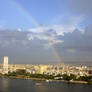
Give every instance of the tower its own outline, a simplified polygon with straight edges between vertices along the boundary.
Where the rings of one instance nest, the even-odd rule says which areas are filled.
[[[8,56],[4,56],[4,57],[3,61],[4,59],[3,64],[3,73],[6,74],[8,73]]]

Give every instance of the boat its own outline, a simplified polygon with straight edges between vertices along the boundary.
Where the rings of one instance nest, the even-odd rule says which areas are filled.
[[[46,80],[46,82],[50,82],[50,80]]]
[[[41,84],[42,83],[37,83],[34,85],[40,86]]]

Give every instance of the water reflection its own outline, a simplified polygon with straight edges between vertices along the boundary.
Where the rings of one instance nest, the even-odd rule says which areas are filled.
[[[40,85],[37,85],[37,84],[36,82],[35,87],[36,92],[47,92],[46,84],[45,86],[44,83],[40,82],[38,83]]]
[[[91,92],[92,90],[92,85],[77,84],[68,84],[60,82],[53,82],[53,81],[48,83],[44,81],[37,81],[29,80],[15,79],[8,79],[0,78],[0,92]]]
[[[8,79],[2,78],[1,82],[2,88],[2,92],[8,92]]]
[[[57,87],[56,83],[52,82],[51,83],[43,82],[39,82],[35,84],[38,84],[34,86],[36,87],[35,88],[36,92],[52,92],[50,91],[55,92],[63,92],[60,90],[61,89]]]

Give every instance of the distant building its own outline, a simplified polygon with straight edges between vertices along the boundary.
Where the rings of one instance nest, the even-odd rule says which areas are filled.
[[[92,67],[88,68],[88,75],[91,76],[92,76],[92,68],[90,68]]]
[[[47,70],[47,66],[45,65],[40,65],[40,74],[44,74]]]
[[[3,63],[3,73],[6,74],[8,73],[8,56],[4,56]]]

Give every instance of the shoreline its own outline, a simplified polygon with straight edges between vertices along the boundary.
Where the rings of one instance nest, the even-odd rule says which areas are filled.
[[[14,79],[18,79],[31,80],[40,81],[44,81],[48,80],[48,82],[60,82],[70,84],[88,84],[88,82],[84,81],[72,81],[60,80],[48,79],[35,78],[20,77],[18,76],[16,77],[12,76],[6,77],[8,76],[1,76],[1,78],[5,78]],[[91,85],[92,85],[92,84],[91,83]]]

